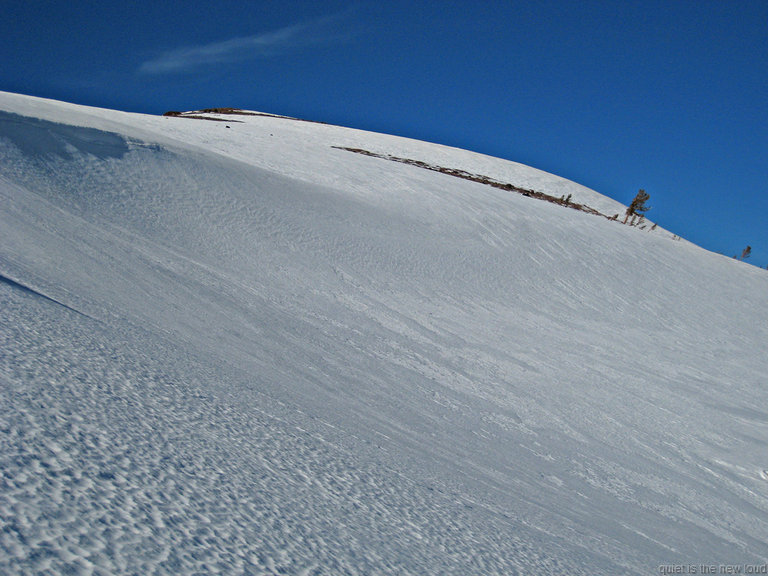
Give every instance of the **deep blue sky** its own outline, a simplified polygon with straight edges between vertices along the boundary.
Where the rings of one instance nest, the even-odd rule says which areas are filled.
[[[525,163],[574,180],[627,204],[640,187],[651,193],[651,220],[707,248],[731,256],[752,245],[751,264],[768,265],[768,1],[648,0],[563,0],[459,2],[390,1],[173,1],[29,1],[4,3],[0,27],[0,89],[96,106],[150,113],[218,106],[249,108],[422,139],[469,149]]]

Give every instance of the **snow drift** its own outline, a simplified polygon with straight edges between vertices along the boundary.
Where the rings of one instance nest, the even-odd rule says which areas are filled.
[[[4,573],[181,574],[655,574],[670,568],[717,564],[750,568],[768,563],[767,403],[768,273],[710,253],[657,228],[654,232],[387,157],[449,168],[588,206],[610,217],[624,207],[572,182],[518,164],[432,144],[262,114],[199,113],[200,118],[144,116],[0,93],[0,567]]]

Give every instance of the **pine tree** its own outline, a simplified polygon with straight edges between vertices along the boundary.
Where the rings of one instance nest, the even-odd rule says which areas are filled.
[[[624,221],[625,224],[629,217],[642,216],[651,208],[645,205],[651,196],[642,189],[640,189],[628,208],[627,208]]]

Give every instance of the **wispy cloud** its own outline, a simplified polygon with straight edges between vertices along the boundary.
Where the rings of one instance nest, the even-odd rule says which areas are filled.
[[[339,31],[335,25],[341,20],[337,15],[309,22],[301,23],[266,32],[244,37],[238,37],[218,42],[203,45],[183,47],[168,51],[142,64],[138,71],[143,74],[162,74],[188,71],[205,65],[234,62],[277,55],[286,51],[313,45],[334,43],[349,37],[349,33]]]

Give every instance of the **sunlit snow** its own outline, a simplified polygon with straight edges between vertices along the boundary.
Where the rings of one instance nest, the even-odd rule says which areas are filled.
[[[129,114],[0,93],[0,573],[7,574],[291,574],[491,574],[646,575],[706,564],[758,569],[768,562],[768,272],[700,249],[664,230],[629,225],[435,171],[341,149],[351,148],[463,171],[590,206],[605,215],[624,214],[625,207],[580,185],[519,164],[433,144],[267,115],[201,114],[222,121]]]

